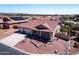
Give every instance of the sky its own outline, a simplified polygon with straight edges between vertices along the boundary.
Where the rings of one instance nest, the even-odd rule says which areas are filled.
[[[79,4],[0,4],[0,12],[5,13],[22,13],[35,14],[79,14]]]

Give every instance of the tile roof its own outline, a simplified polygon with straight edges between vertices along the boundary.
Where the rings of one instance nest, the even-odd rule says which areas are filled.
[[[5,17],[10,20],[8,21],[6,21],[10,24],[12,24],[23,23],[27,22],[29,20],[23,20],[17,21],[13,20],[8,17]],[[3,19],[0,19],[0,23],[1,25],[4,21],[2,20],[5,18],[1,18]]]
[[[32,20],[27,23],[24,23],[18,26],[21,27],[28,28],[34,30],[39,30],[34,27],[41,25],[42,25],[48,28],[49,29],[44,29],[40,31],[49,31],[47,32],[52,31],[52,33],[57,25],[58,25],[59,21],[57,20],[53,20],[41,19],[43,20],[39,19],[40,20],[36,19],[38,20]]]

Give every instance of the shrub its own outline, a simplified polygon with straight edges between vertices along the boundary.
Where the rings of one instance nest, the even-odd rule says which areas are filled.
[[[78,48],[78,44],[75,42],[73,47]]]
[[[14,29],[18,29],[18,26],[16,25],[13,26]]]
[[[1,30],[1,26],[0,24],[0,28]]]
[[[3,29],[9,29],[9,24],[7,23],[3,23],[2,28]]]
[[[60,30],[62,32],[68,32],[68,28],[67,28],[64,26],[62,26]]]

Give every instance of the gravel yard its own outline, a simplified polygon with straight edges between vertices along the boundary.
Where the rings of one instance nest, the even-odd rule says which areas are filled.
[[[7,30],[0,29],[0,40],[12,34],[18,30],[15,29],[5,29]]]

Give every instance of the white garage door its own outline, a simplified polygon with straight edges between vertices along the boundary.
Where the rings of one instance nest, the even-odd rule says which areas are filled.
[[[27,33],[32,34],[32,31],[28,29],[24,29],[24,33],[27,34]]]
[[[22,32],[24,31],[23,28],[19,28],[19,31]]]

